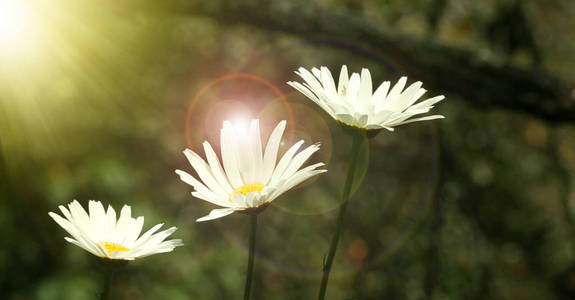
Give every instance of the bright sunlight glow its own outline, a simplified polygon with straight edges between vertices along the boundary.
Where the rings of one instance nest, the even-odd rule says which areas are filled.
[[[0,0],[0,49],[4,50],[19,51],[22,47],[26,46],[34,39],[35,23],[35,19],[32,12],[24,0]]]

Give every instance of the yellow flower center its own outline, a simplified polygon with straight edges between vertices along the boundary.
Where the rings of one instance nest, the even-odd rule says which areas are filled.
[[[111,242],[104,242],[102,243],[98,243],[99,246],[103,249],[107,251],[110,255],[114,253],[115,252],[125,252],[130,251],[130,249],[119,244]]]
[[[259,195],[265,186],[262,184],[256,183],[252,183],[254,184],[246,184],[240,187],[235,189],[233,192],[234,195],[240,193],[244,195],[246,195],[249,193],[254,192],[258,192]]]

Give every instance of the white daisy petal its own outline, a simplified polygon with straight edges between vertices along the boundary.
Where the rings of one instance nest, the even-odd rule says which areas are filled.
[[[407,112],[402,113],[398,113],[392,116],[387,120],[385,121],[385,125],[388,126],[395,126],[402,123],[404,121],[411,117],[419,114],[426,113],[430,110],[427,109],[418,109],[420,110],[415,110]]]
[[[196,222],[200,222],[207,221],[223,217],[233,213],[236,210],[229,208],[225,208],[221,209],[214,209],[206,216],[200,218],[196,220]]]
[[[283,183],[283,185],[278,190],[274,191],[270,197],[272,200],[284,193],[295,186],[312,177],[318,175],[327,171],[328,170],[313,170],[311,171],[303,172],[299,172],[297,173],[291,178]]]
[[[370,73],[368,69],[363,68],[361,72],[361,79],[359,92],[358,99],[358,110],[362,112],[368,112],[369,106],[371,105],[372,91],[372,82]]]
[[[347,88],[349,79],[348,75],[347,66],[343,65],[340,72],[340,75],[338,83],[338,95],[341,97],[346,97],[347,95]]]
[[[130,230],[128,232],[125,238],[125,243],[132,245],[137,239],[141,232],[143,228],[144,220],[144,216],[140,216],[136,218],[131,218]]]
[[[328,69],[324,67],[312,69],[312,73],[301,67],[295,73],[304,80],[303,84],[295,82],[287,82],[292,86],[321,107],[325,111],[338,121],[350,126],[368,130],[376,130],[385,129],[393,131],[393,127],[413,122],[420,121],[438,119],[438,117],[426,117],[409,120],[414,115],[429,112],[434,104],[444,99],[442,95],[416,103],[426,92],[421,82],[416,82],[410,85],[405,89],[408,77],[402,76],[393,87],[389,81],[385,81],[373,92],[370,72],[367,68],[362,69],[361,74],[355,73],[348,77],[348,68],[344,65],[341,69],[337,86],[337,94],[334,95],[335,84]]]
[[[337,120],[351,126],[359,127],[359,120],[356,120],[353,115],[347,114],[337,114],[336,116]]]
[[[213,201],[216,202],[220,202],[218,195],[213,192],[204,185],[189,174],[181,170],[176,170],[176,172],[180,177],[181,180],[185,182],[194,187],[195,190],[206,198],[208,198],[203,200],[213,202],[211,201],[206,199],[218,199],[218,200]]]
[[[95,224],[93,225],[100,229],[105,229],[106,227],[106,217],[104,208],[101,202],[92,200],[90,200],[89,203],[89,213],[91,224]]]
[[[300,140],[289,149],[286,152],[280,160],[275,169],[270,180],[270,184],[273,184],[282,175],[289,165],[291,161],[291,160],[299,148],[303,145],[304,141]]]
[[[205,162],[199,155],[189,149],[185,149],[184,153],[190,163],[204,184],[211,190],[216,193],[220,195],[225,195],[227,194],[225,190],[217,181],[212,174],[210,167]]]
[[[384,81],[376,90],[373,94],[372,97],[372,103],[377,107],[374,109],[378,110],[383,105],[390,87],[390,81]]]
[[[261,165],[263,160],[261,139],[258,120],[252,120],[247,136],[247,141],[252,141],[248,143],[244,143],[244,161],[246,164],[245,168],[246,170],[246,176],[243,177],[245,181],[250,182],[254,182],[258,180],[258,171],[262,169]]]
[[[147,231],[143,234],[136,240],[135,241],[133,246],[136,246],[144,244],[150,237],[164,225],[165,224],[161,223],[154,226]]]
[[[172,227],[152,235],[148,237],[144,240],[144,239],[139,240],[137,245],[137,249],[157,249],[164,240],[177,230],[177,228],[176,227]]]
[[[106,212],[106,232],[111,232],[115,233],[116,225],[116,213],[114,209],[110,206],[108,206],[108,208]]]
[[[318,97],[317,97],[311,92],[310,88],[307,87],[298,82],[289,81],[287,84],[293,87],[305,95],[312,100],[317,103],[320,102]]]
[[[349,81],[347,92],[347,101],[343,102],[353,109],[350,109],[350,111],[357,111],[357,103],[358,93],[361,87],[361,82],[360,75],[357,73],[353,73],[350,78]]]
[[[256,140],[255,141],[252,145],[251,149],[253,154],[255,158],[255,169],[259,170],[262,168],[263,160],[263,151],[262,146],[260,129],[258,120],[254,120],[251,124],[250,131],[250,139]]]
[[[78,229],[74,224],[64,219],[57,214],[50,212],[49,215],[51,217],[56,221],[58,225],[68,232],[76,241],[82,244],[82,248],[86,249],[92,253],[100,253],[100,251],[91,243],[90,239],[86,239],[86,238]]]
[[[255,202],[256,199],[255,194],[258,192],[251,192],[246,195],[245,194],[245,199],[246,205],[248,208],[252,208],[256,207],[256,203]]]
[[[412,106],[407,109],[406,112],[408,112],[412,110],[416,110],[422,108],[430,106],[432,106],[438,102],[439,102],[445,99],[446,98],[442,95],[441,95],[423,101]]]
[[[224,207],[233,207],[233,203],[222,201],[222,199],[212,194],[212,196],[210,196],[196,191],[191,193],[192,195],[193,196],[199,199],[201,199],[216,205]]]
[[[174,240],[159,244],[175,230],[173,226],[170,230],[154,234],[161,225],[156,225],[138,239],[143,225],[144,217],[132,218],[130,206],[124,205],[120,213],[120,217],[116,221],[116,211],[109,205],[106,212],[101,202],[89,200],[89,215],[75,199],[69,206],[69,212],[63,206],[59,207],[66,219],[55,213],[51,212],[49,214],[60,226],[70,234],[73,238],[65,237],[65,240],[97,256],[108,259],[127,260],[132,260],[143,257],[142,253],[149,255],[171,251],[177,246],[182,245],[181,240]],[[154,241],[155,243],[134,242],[141,241]],[[145,252],[140,246],[145,245]]]
[[[72,217],[71,223],[76,224],[76,229],[83,238],[88,242],[93,242],[92,238],[96,238],[95,236],[98,232],[94,233],[90,225],[91,224],[89,216],[79,203],[75,200],[68,205],[69,210]]]
[[[65,237],[64,239],[68,242],[73,244],[93,254],[97,256],[101,256],[103,254],[99,251],[97,251],[87,245],[88,244],[83,243],[71,238]]]
[[[196,154],[187,154],[193,167],[199,174],[204,166],[210,165],[212,174],[216,174],[215,178],[207,176],[200,176],[201,182],[189,174],[180,170],[175,170],[182,180],[194,187],[193,196],[200,199],[210,202],[223,208],[212,210],[208,215],[198,219],[198,222],[216,219],[230,214],[236,211],[260,211],[256,209],[270,202],[290,188],[285,188],[286,183],[293,182],[292,176],[301,177],[301,170],[311,170],[323,165],[323,162],[297,171],[319,148],[318,144],[310,146],[299,153],[297,153],[304,142],[300,141],[289,148],[278,162],[277,158],[282,137],[286,125],[286,121],[281,121],[272,132],[266,144],[265,151],[262,151],[263,145],[261,138],[258,120],[253,120],[248,131],[243,133],[228,121],[224,121],[221,140],[222,159],[225,172],[217,168],[218,160],[210,146],[205,144],[208,163],[200,162],[201,158]],[[316,76],[324,76],[321,70],[312,70],[315,75],[306,70],[299,72],[310,80],[315,80],[318,85]],[[214,186],[216,184],[225,185],[226,181],[232,184],[230,189]],[[318,174],[321,172],[315,172],[305,179]],[[218,190],[226,190],[224,195]],[[335,84],[332,91],[335,95]],[[241,156],[241,162],[237,161]]]
[[[325,90],[326,95],[331,98],[333,98],[337,97],[337,93],[335,84],[331,73],[327,67],[321,67],[321,78],[323,86]]]
[[[64,206],[60,205],[59,208],[62,213],[66,218],[68,221],[72,221],[73,220],[71,215],[69,211]]]
[[[230,185],[223,169],[216,154],[211,146],[207,141],[203,143],[205,153],[208,161],[208,163],[211,169],[212,173],[217,180],[219,184],[225,191],[229,193],[229,192],[234,191]]]
[[[121,243],[125,242],[128,234],[131,228],[131,207],[127,205],[124,205],[121,210],[120,214],[120,218],[118,220],[116,227],[116,231],[118,235],[119,242]]]
[[[317,104],[325,111],[330,114],[334,113],[334,109],[328,105],[323,102],[325,101],[320,100],[316,95],[312,93],[310,89],[299,83],[295,82],[288,82],[287,84],[293,87],[299,91]]]
[[[369,124],[382,126],[383,123],[395,113],[393,111],[383,110],[381,111],[380,111],[376,114],[370,119]]]
[[[315,76],[313,75],[307,70],[303,68],[299,68],[296,74],[303,78],[306,82],[310,86],[312,90],[322,90],[323,92],[323,88],[321,84]]]
[[[394,128],[392,127],[384,126],[376,124],[371,124],[373,125],[368,125],[367,124],[366,129],[370,130],[374,130],[385,129],[390,131],[394,131]]]
[[[238,146],[236,143],[234,135],[232,131],[233,129],[229,123],[230,122],[224,122],[223,127],[221,130],[221,150],[223,166],[229,181],[233,188],[234,187],[241,186],[243,183],[239,170],[239,156],[237,152]]]
[[[420,118],[410,119],[401,123],[400,125],[407,124],[409,123],[422,121],[438,119],[444,119],[445,117],[441,115],[433,115],[431,116],[422,117]]]
[[[394,107],[396,111],[403,111],[417,100],[416,95],[416,94],[420,89],[422,85],[422,82],[418,81],[409,86],[401,95],[398,100]]]
[[[289,165],[286,169],[284,173],[280,175],[283,178],[287,177],[291,177],[312,155],[320,149],[320,144],[315,144],[317,145],[312,145],[308,147],[299,153],[295,156],[294,156]]]
[[[368,122],[369,116],[365,114],[360,114],[358,113],[354,115],[356,121],[359,126],[359,127],[364,128]]]
[[[404,88],[407,81],[407,78],[408,77],[404,76],[399,79],[399,80],[392,88],[387,97],[386,105],[389,107],[394,107],[396,102],[399,98]]]
[[[319,69],[315,67],[311,69],[312,73],[315,77],[321,81],[321,73],[320,69]]]
[[[271,176],[276,164],[277,160],[277,155],[279,148],[282,136],[286,126],[286,121],[281,121],[275,128],[271,134],[268,140],[265,151],[264,156],[263,169],[261,173],[261,182],[268,182]]]

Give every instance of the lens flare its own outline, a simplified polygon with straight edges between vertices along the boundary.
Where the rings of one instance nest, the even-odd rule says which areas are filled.
[[[264,99],[267,101],[280,100],[287,115],[287,122],[288,132],[287,137],[290,142],[293,140],[294,117],[292,109],[283,92],[270,82],[262,78],[252,74],[242,73],[236,73],[222,76],[210,82],[199,90],[195,95],[188,108],[185,123],[185,135],[188,147],[192,150],[194,149],[194,143],[192,139],[192,132],[200,132],[206,135],[210,134],[204,130],[199,130],[191,125],[195,118],[201,118],[202,113],[196,113],[196,109],[201,100],[210,102],[214,109],[219,106],[218,102],[223,100],[226,102],[223,106],[225,110],[234,112],[231,115],[227,113],[222,114],[218,114],[212,110],[207,112],[205,122],[213,122],[222,117],[236,121],[244,120],[247,122],[253,118],[262,117],[259,113],[262,107],[250,107],[249,104],[253,97],[253,92],[248,92],[245,96],[241,88],[234,86],[234,83],[239,80],[247,81],[260,86],[270,91],[274,95],[275,99]],[[235,93],[234,99],[224,99],[218,96],[214,98],[206,97],[206,94],[219,85],[226,83],[230,83],[229,87],[233,89]],[[274,116],[268,115],[265,121],[271,121]],[[217,120],[220,125],[222,120]]]
[[[326,121],[318,111],[307,105],[294,102],[292,98],[295,93],[286,95],[291,103],[290,105],[295,117],[295,121],[294,128],[288,132],[294,135],[295,140],[304,140],[306,144],[321,143],[321,148],[310,160],[309,165],[318,162],[323,162],[327,164],[327,169],[333,172],[331,158],[332,152],[332,138],[329,127]],[[313,183],[320,178],[314,178],[294,188],[290,193],[291,196],[289,201],[274,201],[273,206],[288,213],[302,215],[319,215],[330,211],[339,206],[339,197],[321,197],[328,191]],[[260,113],[260,118],[282,109],[280,101],[272,101]],[[301,188],[309,185],[313,186],[313,188]]]
[[[367,183],[360,188],[352,201],[357,214],[372,217],[355,219],[356,228],[379,228],[373,232],[360,232],[353,236],[343,236],[340,247],[340,262],[332,270],[332,276],[343,276],[385,263],[389,258],[404,249],[428,214],[438,185],[439,155],[439,134],[433,123],[426,126],[409,127],[394,135],[382,134],[372,139],[365,151],[370,151],[369,173],[366,177]],[[294,191],[284,200],[276,201],[262,221],[269,225],[269,231],[262,243],[272,245],[280,243],[295,243],[289,252],[256,253],[256,258],[262,265],[277,273],[302,278],[316,279],[322,275],[320,255],[326,250],[323,243],[310,243],[307,248],[294,246],[301,239],[271,228],[280,228],[288,221],[294,232],[303,232],[312,228],[323,228],[327,222],[335,217],[334,211],[341,203],[341,184],[345,178],[347,150],[346,138],[337,127],[321,117],[321,113],[309,108],[288,90],[284,89],[296,119],[294,133],[298,139],[309,139],[323,143],[320,155],[327,155],[329,175],[322,178],[323,184]],[[406,73],[400,65],[390,59],[385,49],[377,49],[357,41],[339,37],[311,36],[303,39],[280,39],[252,53],[236,71],[244,73],[254,72],[277,61],[279,57],[294,57],[300,57],[307,51],[314,60],[306,63],[311,66],[321,64],[337,66],[346,63],[359,67],[376,64],[381,77],[392,76],[398,77]],[[220,229],[230,241],[247,249],[244,239],[244,231],[238,231],[238,225],[231,226],[221,223]],[[305,240],[322,241],[327,242],[324,236],[310,232]],[[263,110],[264,114],[281,109],[280,103],[271,103]],[[331,139],[330,133],[340,135]],[[349,56],[354,56],[354,60],[350,63]]]

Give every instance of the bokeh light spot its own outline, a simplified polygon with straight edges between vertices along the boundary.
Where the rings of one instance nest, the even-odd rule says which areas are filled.
[[[348,249],[348,256],[352,262],[353,263],[360,263],[364,261],[368,256],[369,252],[369,250],[368,246],[364,240],[360,239],[355,239],[350,245]]]

